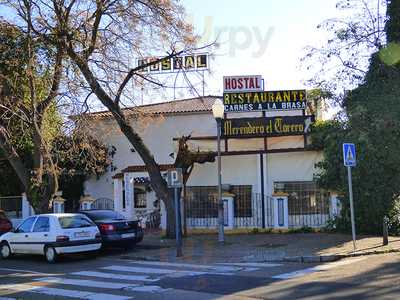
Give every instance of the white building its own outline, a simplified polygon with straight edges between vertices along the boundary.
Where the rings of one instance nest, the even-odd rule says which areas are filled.
[[[306,135],[222,140],[222,180],[226,202],[226,225],[230,227],[272,227],[279,228],[308,226],[317,227],[325,225],[328,218],[337,213],[336,197],[317,188],[313,180],[316,170],[315,165],[322,157],[322,152],[305,149]],[[206,97],[181,100],[141,106],[125,110],[128,115],[132,112],[140,111],[142,116],[136,119],[132,113],[132,125],[140,134],[163,171],[172,168],[176,155],[178,138],[184,135],[191,135],[190,146],[193,150],[216,151],[216,123],[211,111],[211,106],[218,97]],[[114,150],[111,170],[98,179],[94,178],[85,182],[85,193],[104,202],[105,197],[115,209],[129,218],[146,214],[158,209],[159,203],[149,184],[146,169],[139,155],[121,132],[109,112],[90,113],[89,127],[93,135]],[[189,228],[200,227],[215,227],[217,223],[217,163],[196,164],[187,183],[187,196],[185,202],[186,223]],[[266,116],[302,115],[302,110],[266,112]],[[227,118],[262,116],[262,112],[228,113]]]

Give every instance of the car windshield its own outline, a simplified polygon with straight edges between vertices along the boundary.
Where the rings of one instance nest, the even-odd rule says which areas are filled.
[[[104,220],[108,219],[115,220],[125,220],[125,217],[119,213],[114,211],[110,211],[96,211],[86,212],[88,216],[90,216],[91,219],[95,221],[100,220]]]
[[[74,215],[72,216],[66,216],[58,217],[58,218],[60,225],[63,229],[76,228],[88,227],[95,226],[95,224],[90,220],[86,217],[82,215]]]

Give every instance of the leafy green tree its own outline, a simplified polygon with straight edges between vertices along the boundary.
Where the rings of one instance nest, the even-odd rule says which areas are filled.
[[[63,51],[58,47],[44,48],[42,43],[33,38],[30,26],[25,31],[1,20],[0,25],[1,54],[0,69],[0,146],[3,157],[13,169],[19,180],[23,191],[25,191],[32,206],[38,211],[48,211],[50,199],[58,188],[57,171],[51,156],[49,145],[54,134],[58,129],[60,119],[51,119],[58,116],[54,113],[59,88],[62,77],[62,69]],[[30,18],[29,10],[26,17]]]
[[[400,77],[400,60],[390,65],[386,64],[381,54],[383,49],[371,56],[370,64],[363,83],[347,94],[343,104],[347,116],[347,120],[343,122],[335,121],[318,125],[314,128],[313,139],[317,146],[324,146],[325,159],[319,165],[321,172],[318,179],[324,187],[338,191],[342,196],[343,205],[342,216],[338,221],[341,228],[349,228],[349,222],[347,180],[345,169],[342,164],[341,143],[346,142],[355,142],[357,151],[357,165],[353,170],[353,187],[355,206],[356,225],[359,231],[369,233],[380,233],[382,229],[382,220],[385,215],[394,216],[393,212],[400,195],[400,177],[398,172],[400,163],[398,152],[400,148],[400,91],[399,87]],[[400,0],[388,1],[386,28],[387,45],[400,43]]]
[[[341,103],[345,96],[345,91],[356,87],[362,83],[368,69],[370,55],[375,52],[380,50],[385,44],[385,32],[384,27],[386,19],[385,12],[387,4],[387,0],[339,0],[336,5],[337,10],[341,13],[342,17],[327,19],[316,27],[329,35],[327,41],[321,46],[309,46],[305,48],[305,54],[302,59],[302,63],[305,70],[310,72],[310,77],[306,82],[313,88],[317,88],[327,91],[331,94],[331,99],[337,103]]]
[[[52,140],[51,147],[51,154],[54,162],[57,167],[58,181],[64,197],[73,203],[68,203],[73,208],[77,208],[77,201],[83,193],[83,184],[86,179],[92,176],[98,177],[106,172],[107,168],[111,163],[107,147],[92,137],[85,134],[77,128],[71,135],[65,135],[60,130]],[[15,171],[11,168],[7,159],[0,159],[0,196],[14,196],[24,192]],[[19,153],[24,156],[29,160],[32,155],[32,151],[28,148],[23,152]]]
[[[83,195],[84,189],[84,181],[90,177],[98,177],[105,173],[111,162],[107,147],[91,136],[85,134],[82,130],[77,129],[70,135],[60,135],[55,138],[53,142],[52,152],[53,158],[56,163],[59,170],[59,174],[60,188],[63,192],[63,197],[67,200],[66,207],[73,211],[79,208],[79,198]]]
[[[98,175],[104,172],[109,162],[106,148],[94,139],[86,136],[76,128],[71,135],[65,135],[63,126],[64,122],[58,108],[63,66],[63,50],[58,47],[45,47],[38,39],[34,38],[31,31],[26,32],[11,24],[1,21],[0,26],[0,153],[0,195],[15,195],[26,191],[28,200],[36,212],[47,212],[50,208],[50,200],[58,189],[60,179],[62,187],[68,189],[73,182],[81,190],[85,176]],[[29,4],[26,8],[29,16],[30,9]]]

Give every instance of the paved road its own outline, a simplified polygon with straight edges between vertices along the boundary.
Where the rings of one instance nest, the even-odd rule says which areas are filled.
[[[392,255],[355,258],[327,264],[273,263],[234,263],[194,264],[141,261],[125,259],[115,256],[94,258],[82,257],[65,258],[55,265],[49,265],[41,257],[21,256],[5,261],[0,261],[0,300],[19,299],[94,299],[98,300],[151,299],[312,299],[347,299],[352,297],[356,299],[370,298],[375,299],[381,296],[399,298],[398,280],[400,256]],[[381,274],[385,275],[380,282],[386,286],[385,293],[374,284],[373,277]]]

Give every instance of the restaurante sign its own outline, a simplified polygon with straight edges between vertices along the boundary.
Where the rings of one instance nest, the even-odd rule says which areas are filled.
[[[303,135],[309,132],[310,126],[314,121],[314,116],[281,116],[277,117],[268,117],[246,118],[223,119],[221,136],[227,138],[244,138],[265,137],[284,136]]]
[[[255,92],[233,93],[223,93],[223,101],[225,109],[225,112],[246,112],[253,111],[276,110],[297,110],[306,109],[306,90],[285,90],[281,91],[271,91]]]

